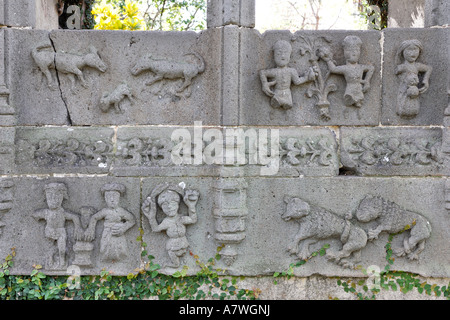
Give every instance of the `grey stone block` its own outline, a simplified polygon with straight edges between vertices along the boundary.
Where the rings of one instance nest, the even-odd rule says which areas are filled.
[[[50,64],[54,61],[53,55],[53,47],[47,31],[30,30],[6,29],[7,45],[10,55],[9,63],[7,67],[9,71],[10,87],[10,105],[15,108],[18,125],[66,125],[70,124],[70,120],[67,108],[59,90],[56,84],[52,90],[48,89],[46,79],[44,75],[32,57],[32,52],[43,45],[43,48],[37,51],[45,52],[49,58],[46,62]],[[57,78],[54,70],[50,70],[52,78],[57,82]]]
[[[214,28],[229,25],[236,25],[242,27],[253,28],[255,25],[255,0],[208,0],[207,5],[207,28]]]
[[[408,231],[394,237],[392,247],[396,254],[393,269],[408,271],[431,277],[448,277],[450,270],[447,263],[450,253],[445,245],[448,234],[448,214],[445,208],[444,192],[445,178],[364,178],[346,177],[324,178],[220,178],[162,178],[147,178],[143,182],[143,210],[156,216],[159,229],[151,227],[147,217],[143,216],[144,240],[148,245],[148,250],[164,268],[163,272],[171,273],[187,264],[189,272],[195,272],[195,254],[203,263],[215,255],[219,245],[222,258],[216,262],[216,268],[225,268],[229,274],[253,276],[258,275],[271,275],[275,272],[285,271],[302,257],[311,253],[326,244],[330,245],[325,256],[318,255],[293,271],[298,276],[317,274],[328,276],[363,276],[362,272],[351,268],[357,266],[364,268],[373,267],[384,269],[388,234],[398,232],[408,225],[413,228],[412,232],[424,241],[417,244]],[[180,238],[169,236],[161,229],[168,224],[162,222],[164,217],[158,196],[162,194],[165,182],[178,194],[179,214],[187,217],[187,207],[182,200],[183,190],[194,189],[199,193],[196,204],[196,221],[186,225]],[[181,244],[186,248],[180,255],[179,267],[166,267],[172,263],[166,244],[169,240]],[[369,213],[381,213],[381,218],[371,221],[367,218]],[[307,216],[301,220],[301,212],[308,212]],[[317,222],[308,227],[310,221]],[[351,252],[350,258],[344,257]]]
[[[111,31],[54,31],[50,33],[33,30],[8,30],[11,34],[10,47],[16,54],[12,60],[11,70],[16,70],[12,75],[12,103],[18,112],[18,125],[35,125],[50,124],[54,125],[161,124],[190,124],[200,119],[206,124],[219,124],[220,120],[221,74],[221,30],[207,30],[201,33],[189,32],[133,32]],[[25,80],[33,85],[23,86]]]
[[[217,176],[221,175],[262,176],[334,176],[338,174],[339,163],[337,151],[337,142],[334,132],[327,128],[289,128],[271,129],[252,127],[203,127],[199,125],[195,127],[166,127],[142,128],[120,127],[117,133],[117,148],[111,172],[117,176]]]
[[[0,7],[2,11],[0,15],[0,24],[12,27],[36,27],[36,1],[30,0],[2,0],[0,3]]]
[[[449,61],[448,41],[450,29],[443,29],[433,28],[429,29],[388,29],[384,30],[383,62],[383,102],[381,123],[388,125],[443,125],[444,110],[448,105],[447,92],[450,84],[448,75]],[[405,63],[405,49],[409,48],[422,48],[411,57],[414,64]],[[428,86],[425,84],[429,76]]]
[[[14,143],[15,135],[15,128],[11,127],[0,127],[0,174],[10,174],[15,172],[15,162],[14,164],[15,156],[15,141]]]
[[[450,24],[450,3],[445,0],[425,0],[425,27],[439,26],[448,25]]]
[[[140,266],[141,243],[136,240],[139,234],[139,217],[140,187],[139,180],[130,178],[114,179],[103,177],[93,178],[14,178],[6,180],[2,179],[0,183],[7,187],[13,188],[14,196],[9,212],[5,213],[1,219],[3,225],[2,240],[0,246],[0,256],[5,257],[14,246],[16,253],[14,266],[10,269],[13,274],[30,274],[34,265],[42,265],[44,273],[51,275],[57,274],[64,275],[99,274],[103,268],[112,271],[116,275],[126,275]],[[105,199],[113,196],[114,191],[108,193],[108,190],[121,190],[118,207],[110,209]],[[55,217],[54,212],[59,213]]]
[[[433,175],[437,176],[450,174],[449,169],[448,155],[446,152],[442,128],[412,128],[376,127],[370,128],[342,127],[340,132],[341,146],[341,162],[344,168],[351,170],[362,175],[396,176],[403,175],[414,176]]]
[[[299,31],[293,34],[287,31],[268,31],[261,35],[257,31],[242,29],[241,33],[240,84],[240,125],[375,125],[379,123],[381,100],[380,79],[381,58],[380,33],[375,31],[356,32],[342,31]],[[286,80],[281,80],[281,66],[286,63],[280,60],[278,67],[274,62],[274,50],[278,46],[278,52],[284,52],[290,71],[285,71]],[[356,47],[355,65],[351,66],[347,65],[344,55],[344,46],[349,52]],[[355,79],[360,79],[357,83],[349,79],[352,72]],[[343,74],[347,74],[347,82]]]
[[[54,31],[50,35],[57,53],[70,52],[80,55],[90,55],[84,60],[93,59],[90,65],[95,67],[84,67],[78,78],[67,70],[76,58],[67,57],[67,61],[57,66],[62,96],[68,108],[72,124],[77,125],[110,124],[158,124],[190,124],[201,119],[206,124],[220,124],[220,111],[218,107],[220,98],[221,65],[221,41],[220,30],[207,30],[201,33],[189,32],[153,32],[91,31]]]
[[[22,174],[29,173],[100,173],[107,173],[113,161],[114,155],[114,147],[113,143],[114,129],[102,127],[97,128],[93,127],[88,128],[78,127],[56,127],[52,128],[30,127],[17,127],[14,146],[17,171]]]
[[[54,29],[58,29],[58,23],[57,0],[0,0],[0,25],[4,25],[10,27],[25,27],[49,30]]]

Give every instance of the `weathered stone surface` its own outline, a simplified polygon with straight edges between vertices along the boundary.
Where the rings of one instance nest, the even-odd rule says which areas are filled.
[[[157,195],[163,188],[157,189],[158,185],[166,183],[175,187],[197,190],[199,194],[196,207],[197,219],[195,223],[185,226],[186,238],[181,242],[189,244],[179,263],[195,269],[195,254],[205,261],[215,255],[217,246],[222,244],[234,254],[233,259],[220,259],[217,264],[217,268],[226,268],[231,274],[250,275],[270,275],[277,271],[286,271],[291,263],[298,261],[296,249],[297,242],[310,246],[310,253],[329,243],[328,256],[317,256],[295,270],[296,275],[306,276],[317,274],[329,276],[361,276],[361,272],[346,267],[347,263],[361,266],[366,269],[370,266],[377,266],[382,270],[386,264],[384,247],[389,233],[396,233],[395,229],[410,225],[415,218],[413,233],[425,242],[416,246],[408,231],[394,237],[392,247],[394,251],[407,248],[408,256],[396,257],[393,268],[434,277],[449,277],[448,262],[450,252],[445,244],[448,237],[448,215],[444,203],[444,191],[445,179],[435,178],[369,178],[339,177],[326,178],[283,179],[279,178],[255,179],[173,178],[157,178],[145,179],[143,183],[143,205],[149,212],[151,199],[156,203]],[[147,219],[143,218],[144,238],[157,262],[167,266],[171,263],[165,242],[171,238],[162,231],[152,232]],[[323,224],[316,224],[308,229],[308,217],[301,221],[297,215],[302,208],[300,201],[291,202],[294,197],[308,204],[312,221],[323,216]],[[344,251],[348,250],[357,256],[358,249],[362,253],[359,260],[352,256],[347,260],[343,258],[337,261],[326,259],[341,250],[344,243]],[[379,220],[364,222],[362,212],[372,211],[381,210],[383,215]],[[224,228],[229,228],[228,244],[220,236]],[[180,199],[179,213],[186,215],[187,208]],[[211,217],[212,207],[222,213],[222,222],[216,215]],[[244,196],[245,206],[240,206],[239,198]],[[154,204],[158,214],[163,214],[159,205]],[[172,272],[178,268],[166,268],[164,272]],[[163,216],[159,216],[157,224],[162,225]],[[378,235],[375,230],[381,225],[382,232]],[[217,202],[222,193],[225,200]],[[390,224],[397,218],[398,225]],[[294,239],[302,234],[304,238]],[[290,247],[294,256],[288,253]],[[298,254],[308,254],[300,250]]]
[[[255,0],[208,0],[207,5],[207,28],[214,28],[229,25],[236,25],[242,27],[254,28],[255,24]]]
[[[333,131],[326,128],[284,128],[268,130],[264,128],[250,127],[209,127],[195,126],[187,127],[119,128],[117,134],[117,145],[114,163],[112,167],[112,173],[119,176],[216,176],[226,174],[249,176],[334,176],[338,174],[339,163],[337,151],[337,141]]]
[[[425,0],[425,27],[439,26],[448,25],[450,24],[450,3],[445,0]]]
[[[15,164],[14,166],[15,153],[14,155],[15,149],[14,143],[15,135],[15,128],[11,127],[0,127],[0,174],[9,174],[15,172]]]
[[[113,143],[114,129],[102,127],[97,128],[93,127],[88,128],[82,127],[56,127],[52,128],[30,127],[17,127],[15,141],[15,160],[18,173],[107,173],[112,163],[114,156],[114,147]]]
[[[8,30],[11,34],[11,47],[16,52],[11,68],[16,71],[13,77],[13,104],[18,111],[18,123],[22,125],[34,125],[49,124],[58,125],[71,124],[75,125],[116,124],[181,124],[201,120],[206,124],[219,124],[220,119],[218,106],[220,102],[221,58],[221,30],[208,30],[200,33],[190,32],[172,32],[74,31],[54,31],[50,33],[31,30]],[[23,86],[24,79],[35,85]]]
[[[241,31],[240,88],[240,125],[375,125],[379,123],[381,94],[380,85],[380,68],[381,62],[380,33],[373,31],[358,32],[340,31],[299,31],[293,34],[287,31],[268,31],[261,35],[258,31],[245,29]],[[283,51],[287,61],[291,61],[287,66],[293,68],[285,72],[286,79],[282,81],[281,66],[287,63],[280,60],[277,67],[274,63],[274,49],[281,44],[279,40],[288,41],[279,50],[280,58]],[[354,59],[357,63],[351,67],[347,65],[344,55],[344,46],[349,54],[356,47]],[[289,56],[289,43],[292,51]],[[348,74],[346,82],[344,74]],[[266,89],[263,85],[267,80]]]
[[[221,69],[220,30],[208,30],[200,33],[190,32],[132,32],[110,31],[103,32],[89,31],[53,31],[50,36],[57,52],[71,52],[81,55],[93,53],[95,68],[83,68],[85,84],[72,74],[64,72],[65,66],[61,65],[58,69],[62,95],[69,111],[72,124],[77,125],[108,124],[189,124],[201,119],[205,124],[219,124],[219,112]]]
[[[0,219],[4,225],[0,247],[0,256],[5,257],[13,246],[16,252],[15,262],[11,272],[17,274],[30,274],[34,265],[42,265],[45,274],[72,274],[73,270],[81,274],[99,274],[103,268],[113,271],[115,275],[127,274],[140,266],[140,244],[136,239],[139,234],[139,211],[140,193],[139,180],[130,178],[114,179],[103,177],[93,178],[15,178],[1,181],[4,185],[6,180],[13,185],[14,195],[11,207]],[[118,207],[109,209],[105,199],[109,197],[106,191],[115,187],[123,188]],[[96,231],[92,235],[89,230]],[[48,210],[54,206],[55,210]],[[86,238],[89,234],[92,238]],[[130,221],[129,226],[126,221]]]
[[[10,67],[9,59],[10,55],[10,48],[4,43],[7,43],[6,32],[2,29],[0,32],[0,62],[1,60],[0,69],[0,126],[11,125],[16,125],[15,113],[15,109],[10,105],[10,97],[9,99],[10,92],[9,88],[10,70],[7,68]]]
[[[443,139],[442,129],[438,128],[406,128],[378,127],[370,128],[342,127],[340,133],[341,144],[340,155],[341,163],[345,168],[356,172],[363,175],[378,175],[382,176],[415,175],[421,176],[426,175],[450,175],[450,171],[448,155],[445,151]]]
[[[388,29],[384,31],[383,86],[383,102],[381,123],[388,125],[442,125],[444,110],[448,105],[447,92],[450,84],[448,72],[449,62],[448,40],[450,29],[431,29]],[[405,63],[405,49],[410,46],[421,49],[412,56],[412,64]],[[426,83],[429,76],[428,84]]]
[[[30,30],[6,29],[7,44],[8,48],[11,53],[8,67],[10,82],[10,105],[16,109],[17,124],[22,125],[69,125],[70,121],[68,112],[57,85],[57,78],[53,70],[51,75],[55,81],[55,85],[52,90],[48,89],[46,79],[44,75],[32,57],[32,53],[37,47],[46,46],[38,51],[45,52],[48,56],[46,62],[50,63],[54,60],[53,53],[53,48],[47,31]]]
[[[58,29],[58,19],[57,4],[58,0],[0,0],[0,24],[10,27],[28,27],[47,30]]]
[[[426,0],[391,0],[388,4],[388,28],[409,28],[413,27],[418,28],[423,28],[425,23],[425,6]]]

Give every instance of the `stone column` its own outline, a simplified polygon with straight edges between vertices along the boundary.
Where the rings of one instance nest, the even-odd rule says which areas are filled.
[[[240,89],[240,46],[242,29],[254,28],[255,24],[255,0],[208,0],[207,5],[207,29],[222,28],[222,74],[221,125],[239,125],[240,97],[241,92]]]
[[[5,25],[11,27],[21,27],[47,30],[58,29],[58,23],[57,0],[0,0],[0,25]]]

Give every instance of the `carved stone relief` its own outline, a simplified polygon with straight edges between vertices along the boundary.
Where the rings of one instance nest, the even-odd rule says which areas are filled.
[[[325,209],[311,205],[299,198],[291,197],[285,197],[286,209],[280,217],[286,221],[293,219],[301,226],[288,249],[289,253],[296,255],[300,259],[309,259],[311,254],[309,246],[321,240],[327,239],[335,237],[339,239],[343,246],[341,250],[337,252],[327,252],[327,258],[334,261],[343,267],[352,268],[359,262],[361,250],[367,245],[367,236],[363,229],[356,226],[350,221],[351,216],[341,217]],[[349,260],[351,255],[355,261]]]
[[[403,241],[403,246],[393,249],[394,254],[400,257],[405,256],[411,260],[417,260],[420,254],[425,248],[426,240],[430,237],[432,229],[429,221],[419,214],[402,208],[395,203],[382,198],[383,197],[366,196],[360,203],[355,215],[358,221],[364,222],[377,221],[377,226],[368,231],[368,241],[375,240],[381,232],[386,232],[392,234],[402,232],[405,228],[409,228],[408,234]]]
[[[0,182],[0,218],[6,213],[7,213],[13,208],[14,196],[13,187],[14,189],[14,184],[12,180],[8,179],[1,179]],[[0,234],[1,236],[2,232],[2,228],[6,225],[0,220]]]
[[[417,260],[420,254],[425,248],[426,240],[430,237],[432,229],[429,221],[419,214],[402,208],[398,205],[381,197],[368,195],[360,201],[354,215],[358,221],[353,221],[353,213],[349,212],[344,218],[324,209],[310,204],[299,198],[293,197],[285,197],[286,208],[281,217],[286,221],[293,219],[300,224],[300,228],[288,250],[292,254],[296,255],[300,259],[309,259],[311,255],[310,246],[319,241],[337,237],[342,244],[342,248],[337,252],[327,252],[326,257],[344,267],[353,268],[361,261],[361,252],[366,246],[368,241],[376,240],[381,232],[386,232],[390,234],[395,234],[407,230],[401,246],[393,249],[394,254],[400,257],[406,256],[410,260]],[[367,233],[360,224],[372,222],[376,220],[376,226],[368,229]]]
[[[54,172],[106,172],[113,161],[114,157],[114,146],[112,141],[114,130],[109,128],[41,128],[20,127],[17,130],[15,138],[15,163],[19,171],[29,173]]]
[[[173,269],[181,266],[181,258],[186,254],[189,247],[189,242],[186,236],[186,232],[187,226],[197,223],[197,213],[196,206],[199,199],[199,191],[192,189],[185,189],[177,185],[171,185],[164,183],[155,187],[142,204],[142,211],[147,218],[153,232],[165,232],[168,238],[165,248],[170,259],[170,263],[165,266]],[[160,208],[164,214],[162,221],[158,222],[157,217],[157,209]],[[182,214],[180,205],[182,201],[187,207],[187,215]]]
[[[445,162],[448,157],[443,148],[443,137],[441,129],[417,129],[411,128],[395,129],[391,128],[373,129],[342,128],[341,155],[341,162],[344,167],[351,169],[363,174],[402,175],[409,175],[413,174],[417,175],[436,174],[441,175],[449,172]]]
[[[427,91],[429,87],[429,80],[431,75],[432,67],[416,61],[418,60],[423,49],[422,43],[419,40],[415,39],[413,40],[405,40],[400,46],[397,53],[397,66],[395,73],[399,80],[397,103],[397,113],[401,118],[409,119],[417,116],[420,110],[420,103],[419,96]]]
[[[175,91],[175,95],[179,97],[190,97],[192,92],[191,89],[191,85],[194,78],[205,71],[206,66],[203,57],[196,53],[195,51],[184,56],[192,55],[197,58],[198,62],[191,62],[170,60],[163,58],[152,57],[152,55],[146,55],[140,58],[131,70],[132,75],[137,76],[144,72],[151,72],[154,76],[145,83],[148,87],[158,82],[161,87],[163,81],[166,80],[172,81],[181,80],[184,82]],[[159,87],[157,91],[158,92],[162,89]]]
[[[36,210],[33,215],[33,218],[37,220],[45,220],[45,237],[54,243],[55,251],[47,257],[46,265],[46,269],[53,270],[64,270],[68,267],[66,254],[68,237],[66,230],[66,222],[71,221],[75,227],[74,237],[80,241],[83,237],[83,231],[81,228],[80,220],[79,216],[63,208],[63,201],[68,199],[68,191],[66,185],[63,183],[50,183],[45,186],[45,196],[48,208]]]
[[[238,254],[236,247],[239,244],[246,238],[246,222],[248,213],[247,202],[247,197],[246,190],[248,186],[244,179],[234,178],[220,178],[214,187],[215,195],[213,214],[215,221],[215,238],[218,243],[226,246],[219,252],[226,265],[230,266],[236,261]]]
[[[92,241],[95,237],[95,232],[97,221],[104,220],[103,229],[100,241],[100,260],[108,262],[114,262],[123,261],[129,257],[129,252],[125,235],[128,230],[136,224],[136,220],[133,214],[120,206],[120,199],[126,192],[126,188],[123,184],[117,183],[109,183],[102,186],[101,191],[107,206],[91,216],[89,222],[88,226],[85,232],[85,237],[87,241]],[[88,210],[87,215],[91,215]]]
[[[350,110],[356,110],[357,118],[361,120],[360,109],[363,105],[364,99],[364,95],[370,88],[370,83],[375,68],[371,65],[359,64],[362,42],[362,40],[356,36],[346,36],[343,41],[344,55],[346,61],[346,65],[336,66],[331,53],[323,50],[318,54],[325,62],[326,60],[330,72],[341,75],[345,78],[346,83],[346,87],[344,95],[344,100],[346,108],[344,112],[344,117],[348,119]]]
[[[299,31],[294,33],[274,30],[260,34],[251,30],[242,30],[241,38],[241,75],[240,80],[241,92],[247,92],[241,96],[240,106],[253,106],[239,109],[240,124],[249,125],[365,125],[376,125],[379,120],[381,89],[379,85],[381,78],[379,72],[381,64],[380,33],[372,32],[345,32],[341,31],[315,32]],[[296,83],[291,80],[284,85],[287,99],[283,112],[279,112],[273,99],[276,90],[274,73],[280,70],[291,70],[300,80]],[[285,43],[286,64],[283,69],[279,63],[272,68],[268,68],[273,62],[279,43]],[[272,76],[267,79],[267,72]]]
[[[260,77],[262,85],[262,89],[265,94],[271,98],[271,106],[274,108],[283,110],[290,109],[293,107],[291,88],[291,84],[300,85],[315,80],[318,69],[311,68],[306,76],[300,77],[297,70],[288,66],[291,58],[292,50],[291,44],[288,41],[280,40],[275,43],[273,49],[276,68],[261,70],[260,73]]]
[[[124,83],[118,85],[113,91],[109,93],[107,92],[103,94],[100,100],[99,107],[103,113],[108,113],[110,109],[113,105],[115,113],[124,113],[125,111],[121,104],[124,99],[128,98],[133,105],[135,102],[132,91],[126,82],[122,82]]]

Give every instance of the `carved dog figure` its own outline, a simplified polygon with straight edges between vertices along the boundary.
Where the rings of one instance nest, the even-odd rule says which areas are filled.
[[[198,53],[192,53],[199,61],[199,65],[186,62],[180,62],[171,60],[154,58],[150,55],[145,56],[140,59],[132,69],[131,73],[136,76],[145,71],[149,71],[155,74],[155,77],[145,84],[149,86],[157,82],[166,79],[171,80],[184,79],[183,83],[176,91],[178,95],[186,89],[188,89],[186,95],[188,98],[191,94],[189,89],[193,78],[205,71],[205,63],[203,58]]]
[[[130,88],[126,83],[122,83],[117,86],[111,93],[104,93],[101,98],[99,106],[102,111],[107,113],[110,108],[113,104],[116,113],[123,113],[124,111],[120,106],[121,101],[127,98],[134,104],[134,99]]]
[[[71,83],[71,89],[73,90],[75,86],[75,79],[77,76],[83,87],[87,88],[88,86],[84,77],[82,69],[85,67],[90,67],[98,70],[101,72],[106,72],[107,67],[100,57],[95,47],[90,46],[88,54],[80,55],[62,52],[54,52],[52,46],[48,44],[41,45],[32,50],[31,54],[40,71],[43,73],[47,80],[48,86],[52,89],[56,89],[56,86],[51,74],[50,69],[55,69],[59,72],[67,75]],[[42,50],[50,47],[51,51]]]
[[[431,236],[431,224],[422,216],[416,213],[404,209],[392,202],[386,200],[380,197],[366,196],[360,203],[356,213],[356,218],[362,222],[368,222],[377,220],[378,224],[377,227],[368,231],[368,239],[371,240],[377,239],[379,234],[384,231],[391,233],[397,233],[403,231],[406,226],[410,226],[409,237],[405,237],[402,248],[393,249],[394,253],[399,256],[407,256],[410,260],[414,260],[418,259],[418,255],[424,250],[426,240]]]
[[[343,258],[349,258],[351,254],[358,259],[360,258],[360,250],[366,246],[367,242],[367,236],[364,230],[350,223],[350,221],[322,208],[311,206],[306,202],[298,198],[285,197],[286,209],[281,218],[287,221],[293,219],[301,226],[288,250],[291,254],[295,254],[301,259],[306,259],[310,257],[311,253],[309,249],[310,245],[322,240],[330,238],[337,238],[342,242],[343,246],[342,250],[333,253],[328,251],[326,257],[345,267],[352,268],[355,264]]]

